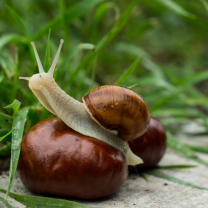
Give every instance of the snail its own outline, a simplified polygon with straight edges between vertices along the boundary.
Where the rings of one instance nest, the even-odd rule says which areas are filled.
[[[31,129],[23,138],[22,147],[18,169],[19,175],[23,182],[30,190],[40,193],[49,193],[80,198],[99,198],[111,194],[121,186],[127,177],[127,165],[136,165],[142,163],[141,158],[134,154],[129,147],[128,142],[130,140],[135,139],[144,134],[148,127],[150,120],[150,116],[148,108],[142,97],[133,91],[124,87],[113,85],[104,85],[93,90],[82,98],[83,103],[76,100],[65,93],[56,83],[53,77],[53,73],[64,41],[61,39],[59,47],[51,67],[47,73],[45,73],[39,58],[34,42],[31,43],[33,47],[39,69],[39,73],[35,74],[31,77],[20,77],[20,79],[24,79],[29,81],[29,87],[43,106],[61,119],[54,119],[41,122]],[[77,162],[77,168],[84,167],[83,163],[88,163],[90,159],[91,161],[99,166],[99,160],[94,160],[90,154],[91,149],[92,155],[103,155],[100,159],[110,172],[111,177],[107,183],[107,189],[101,193],[95,188],[93,192],[88,188],[81,190],[82,194],[78,190],[77,194],[70,191],[71,187],[66,188],[62,178],[61,182],[64,188],[59,188],[58,182],[54,184],[52,192],[48,191],[50,186],[45,181],[50,180],[51,184],[55,176],[52,176],[53,169],[61,165],[55,160],[60,160],[63,167],[64,162],[69,165]],[[88,147],[81,157],[83,158],[83,162],[79,158],[68,164],[61,155],[61,151],[56,149],[52,144],[52,151],[56,151],[57,158],[48,150],[44,150],[50,154],[43,157],[39,155],[44,153],[43,146],[46,148],[51,146],[49,143],[55,140],[62,150],[64,143],[70,149],[76,144],[70,145],[70,140],[73,143],[75,137],[82,143],[86,142],[91,144],[81,144],[84,148]],[[32,170],[42,164],[44,169],[47,169],[44,163],[48,156],[49,163],[54,162],[56,167],[51,167],[51,171],[42,174],[43,178],[38,176],[40,183],[44,184],[49,187],[45,189],[37,188],[33,181],[37,179]],[[113,172],[115,164],[120,164],[120,177],[116,170]],[[34,166],[31,170],[30,167],[35,157],[40,164]],[[71,139],[67,140],[64,133],[66,128],[70,133]],[[114,188],[108,186],[113,177]],[[28,163],[28,169],[24,168],[24,163]],[[60,136],[65,138],[62,142],[59,140]],[[84,184],[81,177],[79,184]],[[39,140],[41,137],[49,142]],[[109,156],[112,161],[107,164],[105,160],[110,161]],[[99,171],[92,168],[93,173]],[[87,186],[92,185],[89,180]],[[58,139],[53,137],[58,134]],[[41,148],[43,153],[38,152]],[[74,154],[79,154],[75,150]],[[85,178],[85,183],[89,179]],[[98,151],[104,152],[102,154]],[[71,166],[75,169],[75,166]]]
[[[167,139],[165,130],[162,124],[158,118],[151,116],[150,123],[148,128],[146,132],[140,137],[134,140],[132,140],[128,142],[130,147],[134,154],[138,156],[143,160],[143,164],[139,164],[135,166],[137,170],[140,170],[155,167],[159,162],[163,156],[165,152],[167,144]],[[135,167],[131,166],[128,166],[129,170],[134,171]]]

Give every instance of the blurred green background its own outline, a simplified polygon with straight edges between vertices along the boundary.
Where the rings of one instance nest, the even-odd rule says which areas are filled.
[[[207,119],[208,110],[207,87],[208,70],[207,72],[208,46],[207,24],[208,20],[208,4],[206,0],[143,0],[131,1],[117,0],[113,1],[95,0],[63,0],[57,1],[53,0],[43,1],[37,0],[33,1],[23,0],[19,1],[13,0],[1,0],[0,5],[0,112],[12,115],[12,110],[3,108],[17,99],[22,103],[21,107],[30,106],[25,132],[38,121],[54,116],[43,108],[28,87],[27,81],[19,80],[19,76],[29,77],[39,72],[30,41],[35,41],[40,58],[46,71],[54,57],[61,38],[65,40],[59,59],[55,75],[56,81],[61,88],[78,100],[93,88],[107,84],[118,84],[126,87],[130,87],[144,98],[150,109],[151,114],[160,118],[167,130],[174,134],[180,132],[181,124],[194,121],[208,130]],[[5,135],[11,128],[11,122],[4,118],[0,118],[0,136]],[[0,155],[9,154],[9,147],[10,137],[7,137],[0,145]],[[45,49],[50,46],[50,53]],[[50,29],[50,43],[48,41]]]

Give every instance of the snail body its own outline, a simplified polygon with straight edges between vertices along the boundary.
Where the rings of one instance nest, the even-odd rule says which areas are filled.
[[[56,83],[53,77],[53,74],[63,42],[61,39],[57,53],[51,67],[47,73],[45,73],[41,63],[34,43],[32,42],[39,69],[39,73],[29,78],[24,77],[20,77],[21,79],[25,79],[29,81],[29,87],[44,107],[52,113],[62,119],[65,124],[74,130],[84,135],[92,137],[102,141],[120,150],[126,157],[127,163],[130,165],[136,165],[142,163],[142,160],[132,152],[126,140],[131,139],[135,139],[138,135],[142,135],[148,127],[150,118],[148,107],[141,97],[133,91],[123,87],[117,86],[109,85],[98,88],[83,98],[84,103],[79,102],[64,92]],[[93,105],[89,105],[92,101],[88,98],[97,93],[104,95],[97,100],[101,103],[106,103],[106,96],[112,96],[112,91],[120,91],[120,94],[125,95],[122,105],[125,108],[120,108],[120,112],[114,110],[110,117],[117,117],[116,113],[120,115],[120,119],[116,119],[119,121],[122,120],[122,114],[129,118],[126,122],[128,124],[136,123],[132,132],[125,129],[123,124],[118,123],[118,125],[112,130],[102,124],[100,120],[96,120],[95,116],[90,111],[92,106],[96,106],[94,102]],[[122,139],[122,134],[117,132],[118,127],[124,130],[124,139]],[[133,115],[137,115],[136,120],[134,116],[133,119],[128,114]],[[115,103],[119,100],[115,99]],[[129,131],[132,134],[128,135]],[[109,102],[105,105],[108,106]],[[127,106],[123,105],[127,103]],[[108,92],[111,91],[111,94]]]
[[[136,165],[142,163],[142,159],[132,152],[127,141],[138,138],[147,130],[150,120],[150,116],[148,108],[141,96],[129,89],[123,87],[112,85],[103,86],[95,89],[83,97],[83,104],[65,93],[56,83],[53,77],[53,74],[63,42],[62,39],[51,67],[46,74],[44,71],[34,44],[32,44],[38,64],[39,72],[31,77],[19,77],[29,81],[29,86],[42,105],[52,113],[60,118],[59,120],[47,120],[30,129],[23,139],[22,148],[18,168],[20,177],[29,190],[39,193],[47,193],[80,198],[98,198],[106,196],[116,191],[124,182],[128,174],[127,169],[128,165]],[[99,181],[108,184],[103,192],[98,191]],[[94,173],[94,177],[95,183],[89,183],[88,179],[91,178],[89,170]],[[79,191],[73,191],[74,179],[76,184],[79,188]],[[76,131],[76,138],[80,140],[81,150],[78,142],[74,142],[75,134]],[[40,166],[40,170],[37,176],[33,171]],[[109,176],[109,181],[103,179],[104,175]],[[62,130],[67,128],[66,134],[62,135]],[[65,144],[68,151],[62,150]],[[56,174],[64,174],[60,178]],[[44,140],[42,148],[41,146],[41,140]],[[51,189],[60,191],[50,192]],[[57,147],[50,145],[57,143]],[[72,170],[66,171],[70,166]],[[87,180],[86,184],[81,180]],[[57,129],[57,125],[62,127]],[[78,151],[74,151],[77,147]],[[87,166],[83,165],[87,162]],[[101,169],[100,165],[104,165]],[[95,193],[91,191],[95,189]],[[64,184],[64,179],[67,184]]]

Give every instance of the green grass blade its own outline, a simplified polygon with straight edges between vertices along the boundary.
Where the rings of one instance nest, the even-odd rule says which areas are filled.
[[[208,155],[208,146],[199,146],[191,145],[187,145],[188,147],[195,151],[203,153],[207,153]]]
[[[18,88],[19,72],[19,56],[17,48],[15,48],[15,67],[13,81],[13,89],[11,97],[11,100],[14,100],[16,96]]]
[[[200,0],[207,11],[208,13],[208,2],[205,0]]]
[[[66,200],[51,198],[42,197],[34,196],[21,195],[13,193],[10,192],[9,195],[10,197],[23,204],[31,208],[54,208],[68,208],[66,207],[73,208],[92,208],[88,206],[80,203]],[[0,187],[0,192],[4,193],[7,191],[1,188]]]
[[[62,63],[59,68],[59,71],[65,71],[65,69],[70,60],[78,54],[81,50],[86,49],[91,50],[95,50],[95,46],[93,44],[85,43],[80,43],[82,44],[78,44],[67,56]]]
[[[0,155],[7,155],[11,154],[11,142],[7,142],[4,146],[0,147]]]
[[[5,204],[6,207],[9,208],[16,208],[14,207],[8,203],[9,202],[0,196],[0,201]]]
[[[110,31],[110,32],[101,39],[96,46],[96,48],[97,52],[98,52],[104,48],[118,33],[124,26],[127,22],[131,15],[133,8],[138,4],[138,0],[134,0],[134,1],[130,3],[128,7],[127,7],[125,11],[121,16],[116,24]]]
[[[146,174],[152,175],[156,177],[164,179],[177,183],[188,186],[195,188],[206,190],[208,190],[208,188],[203,187],[187,182],[184,181],[171,176],[169,176],[165,174],[161,173],[157,171],[151,170],[152,171],[147,171]]]
[[[119,78],[115,83],[115,85],[121,85],[121,83],[125,81],[134,71],[140,62],[141,58],[142,57],[138,57],[132,64]]]
[[[16,170],[18,162],[21,146],[24,127],[28,112],[28,108],[18,110],[16,113],[16,110],[17,106],[14,106],[14,113],[15,113],[12,127],[15,128],[13,132],[12,133],[12,142],[11,157],[10,166],[9,179],[8,190],[7,188],[6,198],[7,198],[12,185],[13,180]],[[19,105],[20,107],[20,104]]]
[[[11,53],[6,49],[2,49],[1,53],[0,54],[0,64],[1,68],[2,68],[9,79],[10,79],[14,76],[15,72],[15,64],[12,57]]]
[[[198,167],[195,165],[172,165],[162,166],[160,165],[155,168],[164,169],[182,169],[191,168]]]
[[[48,71],[50,67],[50,37],[51,29],[49,29],[48,36],[47,44],[45,56],[44,67],[44,71],[47,72],[48,72]]]
[[[1,141],[13,132],[14,128],[5,135],[1,137],[0,136],[0,141]]]
[[[8,121],[1,121],[0,119],[0,128],[7,129],[11,129],[12,126],[11,123],[6,122]]]
[[[63,38],[65,42],[64,47],[65,48],[67,53],[69,52],[70,48],[70,42],[69,37],[70,39],[69,32],[69,28],[66,22],[65,15],[65,8],[66,8],[64,0],[60,0],[59,3],[59,8],[61,19],[61,25],[64,32],[64,38]]]
[[[189,147],[189,146],[182,142],[177,139],[168,132],[167,133],[167,138],[168,138],[167,142],[168,146],[172,148],[185,157],[192,160],[204,165],[208,167],[208,162],[206,162],[199,158],[194,151],[190,148]]]
[[[11,42],[15,41],[14,42],[18,41],[17,42],[23,39],[22,38],[20,35],[14,34],[4,34],[6,35],[2,35],[0,38],[0,51],[7,43]]]
[[[131,13],[133,9],[138,3],[138,1],[136,0],[134,0],[128,7],[123,14],[122,14],[120,18],[116,24],[110,31],[107,35],[106,35],[97,43],[96,47],[96,51],[97,53],[103,49],[119,32],[124,26],[127,22],[131,15]],[[68,83],[69,83],[73,80],[74,80],[78,73],[85,65],[89,63],[89,61],[93,58],[94,54],[90,53],[92,54],[88,54],[82,61],[76,69],[73,74],[72,74],[67,82]]]
[[[151,71],[153,77],[147,77],[147,79],[151,82],[149,83],[153,83],[158,86],[164,87],[164,88],[172,90],[176,88],[168,82],[166,81],[166,77],[163,72],[163,70],[159,65],[154,62],[148,53],[141,48],[137,46],[131,44],[123,43],[125,42],[121,42],[116,45],[116,50],[120,52],[122,51],[129,54],[132,54],[138,57],[138,56],[142,56],[141,64],[145,67],[150,71]],[[141,82],[143,80],[142,78]]]
[[[186,88],[182,88],[175,91],[176,92],[171,92],[169,96],[167,96],[163,97],[156,102],[155,103],[154,105],[150,107],[150,111],[151,113],[159,109],[163,106],[165,105],[170,101],[179,95],[186,90]]]
[[[173,82],[173,83],[175,86],[184,85],[189,85],[194,84],[198,82],[203,81],[207,79],[208,79],[208,71],[204,71],[196,74],[194,73],[193,75],[180,79],[176,79],[178,80]]]
[[[13,8],[12,8],[7,5],[7,8],[11,16],[16,23],[17,23],[18,27],[19,29],[20,27],[20,31],[24,33],[23,34],[27,35],[27,31],[24,23],[22,19]]]
[[[90,9],[103,1],[103,0],[84,0],[71,6],[65,10],[65,16],[64,14],[65,22],[68,23],[81,16],[88,12],[89,10]],[[62,17],[60,16],[58,16],[58,17],[54,19],[50,22],[41,28],[37,33],[34,38],[35,39],[37,39],[44,35],[50,28],[54,30],[53,31],[61,26]]]
[[[21,102],[19,102],[19,101],[15,99],[16,100],[12,101],[14,102],[3,108],[13,108],[13,115],[15,115],[19,109],[19,108],[21,104]]]
[[[158,2],[174,12],[180,15],[191,18],[195,18],[195,15],[187,11],[182,7],[178,4],[172,0],[155,0]]]

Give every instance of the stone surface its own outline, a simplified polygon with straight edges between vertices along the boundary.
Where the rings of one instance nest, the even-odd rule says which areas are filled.
[[[187,208],[193,207],[202,208],[208,208],[208,191],[190,187],[145,174],[149,181],[145,181],[143,178],[136,174],[130,174],[124,185],[120,189],[117,193],[105,199],[93,201],[77,201],[90,206],[108,208],[168,208]],[[191,183],[208,188],[208,167],[187,159],[170,149],[168,149],[164,157],[160,163],[160,165],[188,164],[197,165],[197,167],[185,169],[159,170],[161,172],[166,174]],[[21,194],[32,195],[24,186],[21,182],[18,177],[15,177],[11,192]],[[186,136],[180,136],[180,139],[189,143],[208,146],[208,138],[204,137],[191,138]],[[7,188],[8,176],[8,172],[7,172],[0,176],[0,186],[5,189]],[[7,200],[16,208],[24,208],[26,207],[10,198]],[[206,161],[208,161],[208,155],[203,154],[199,154],[200,157]],[[0,201],[0,208],[6,207]],[[1,192],[0,196],[5,196]]]

